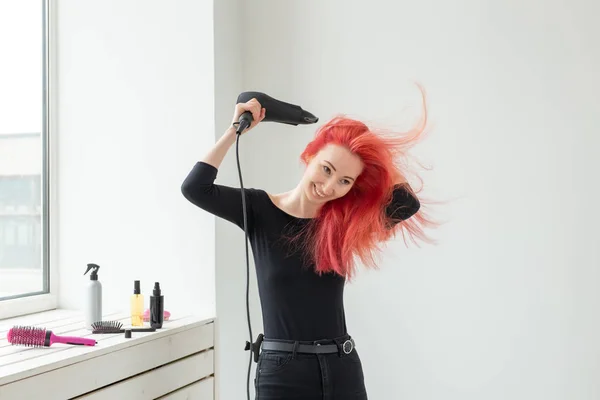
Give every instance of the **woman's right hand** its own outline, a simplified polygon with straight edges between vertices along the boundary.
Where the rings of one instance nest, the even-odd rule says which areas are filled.
[[[266,109],[262,107],[260,103],[254,98],[245,103],[240,103],[236,104],[235,108],[234,113],[232,124],[237,130],[237,125],[239,121],[240,116],[247,111],[251,111],[253,119],[250,126],[241,133],[243,134],[247,132],[252,129],[265,118],[266,113]]]

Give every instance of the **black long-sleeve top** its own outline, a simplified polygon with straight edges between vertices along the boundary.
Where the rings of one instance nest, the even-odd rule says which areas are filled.
[[[345,279],[338,274],[332,273],[318,275],[313,269],[305,267],[306,258],[298,251],[294,252],[282,236],[284,232],[289,233],[291,228],[300,228],[310,220],[291,216],[276,206],[264,190],[252,188],[245,188],[247,215],[248,235],[255,263],[260,301],[263,315],[264,334],[266,338],[308,341],[340,337],[347,333],[343,299]],[[197,162],[181,186],[183,195],[192,203],[210,213],[233,223],[242,229],[244,225],[241,195],[241,189],[214,184],[218,170],[210,164]],[[387,208],[388,216],[401,220],[408,219],[419,210],[420,203],[403,185],[394,188],[393,200]]]

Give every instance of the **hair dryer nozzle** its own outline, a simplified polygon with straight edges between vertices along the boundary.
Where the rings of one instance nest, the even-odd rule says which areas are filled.
[[[292,125],[307,124],[312,124],[317,122],[318,118],[311,113],[304,110],[299,106],[281,101],[273,98],[261,92],[256,92],[251,91],[242,93],[238,96],[237,103],[244,103],[254,98],[260,103],[262,108],[265,108],[265,117],[262,121],[268,122],[270,121]],[[247,119],[248,117],[252,120],[250,113],[243,113],[247,115],[240,119],[240,125],[243,119]],[[251,124],[246,120],[241,131]]]
[[[305,123],[309,124],[318,122],[319,118],[310,113],[304,110],[302,110],[302,118]]]

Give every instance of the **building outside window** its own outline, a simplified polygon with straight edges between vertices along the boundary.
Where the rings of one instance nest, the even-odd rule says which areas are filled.
[[[49,294],[50,289],[48,251],[49,236],[48,231],[48,138],[49,92],[48,77],[49,68],[48,1],[39,0],[0,1],[0,36],[4,38],[0,53],[0,162],[0,319],[9,307],[18,307],[14,300]],[[31,312],[36,309],[22,310]]]

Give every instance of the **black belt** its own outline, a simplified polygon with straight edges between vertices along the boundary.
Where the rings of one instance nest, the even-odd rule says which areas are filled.
[[[294,342],[288,342],[264,339],[264,335],[260,334],[255,342],[251,344],[247,342],[246,350],[251,350],[254,354],[254,360],[258,362],[258,357],[260,349],[264,351],[277,351],[303,353],[314,354],[320,354],[339,353],[350,354],[353,350],[355,346],[354,340],[349,336],[338,344],[322,344],[317,341],[311,344]]]

